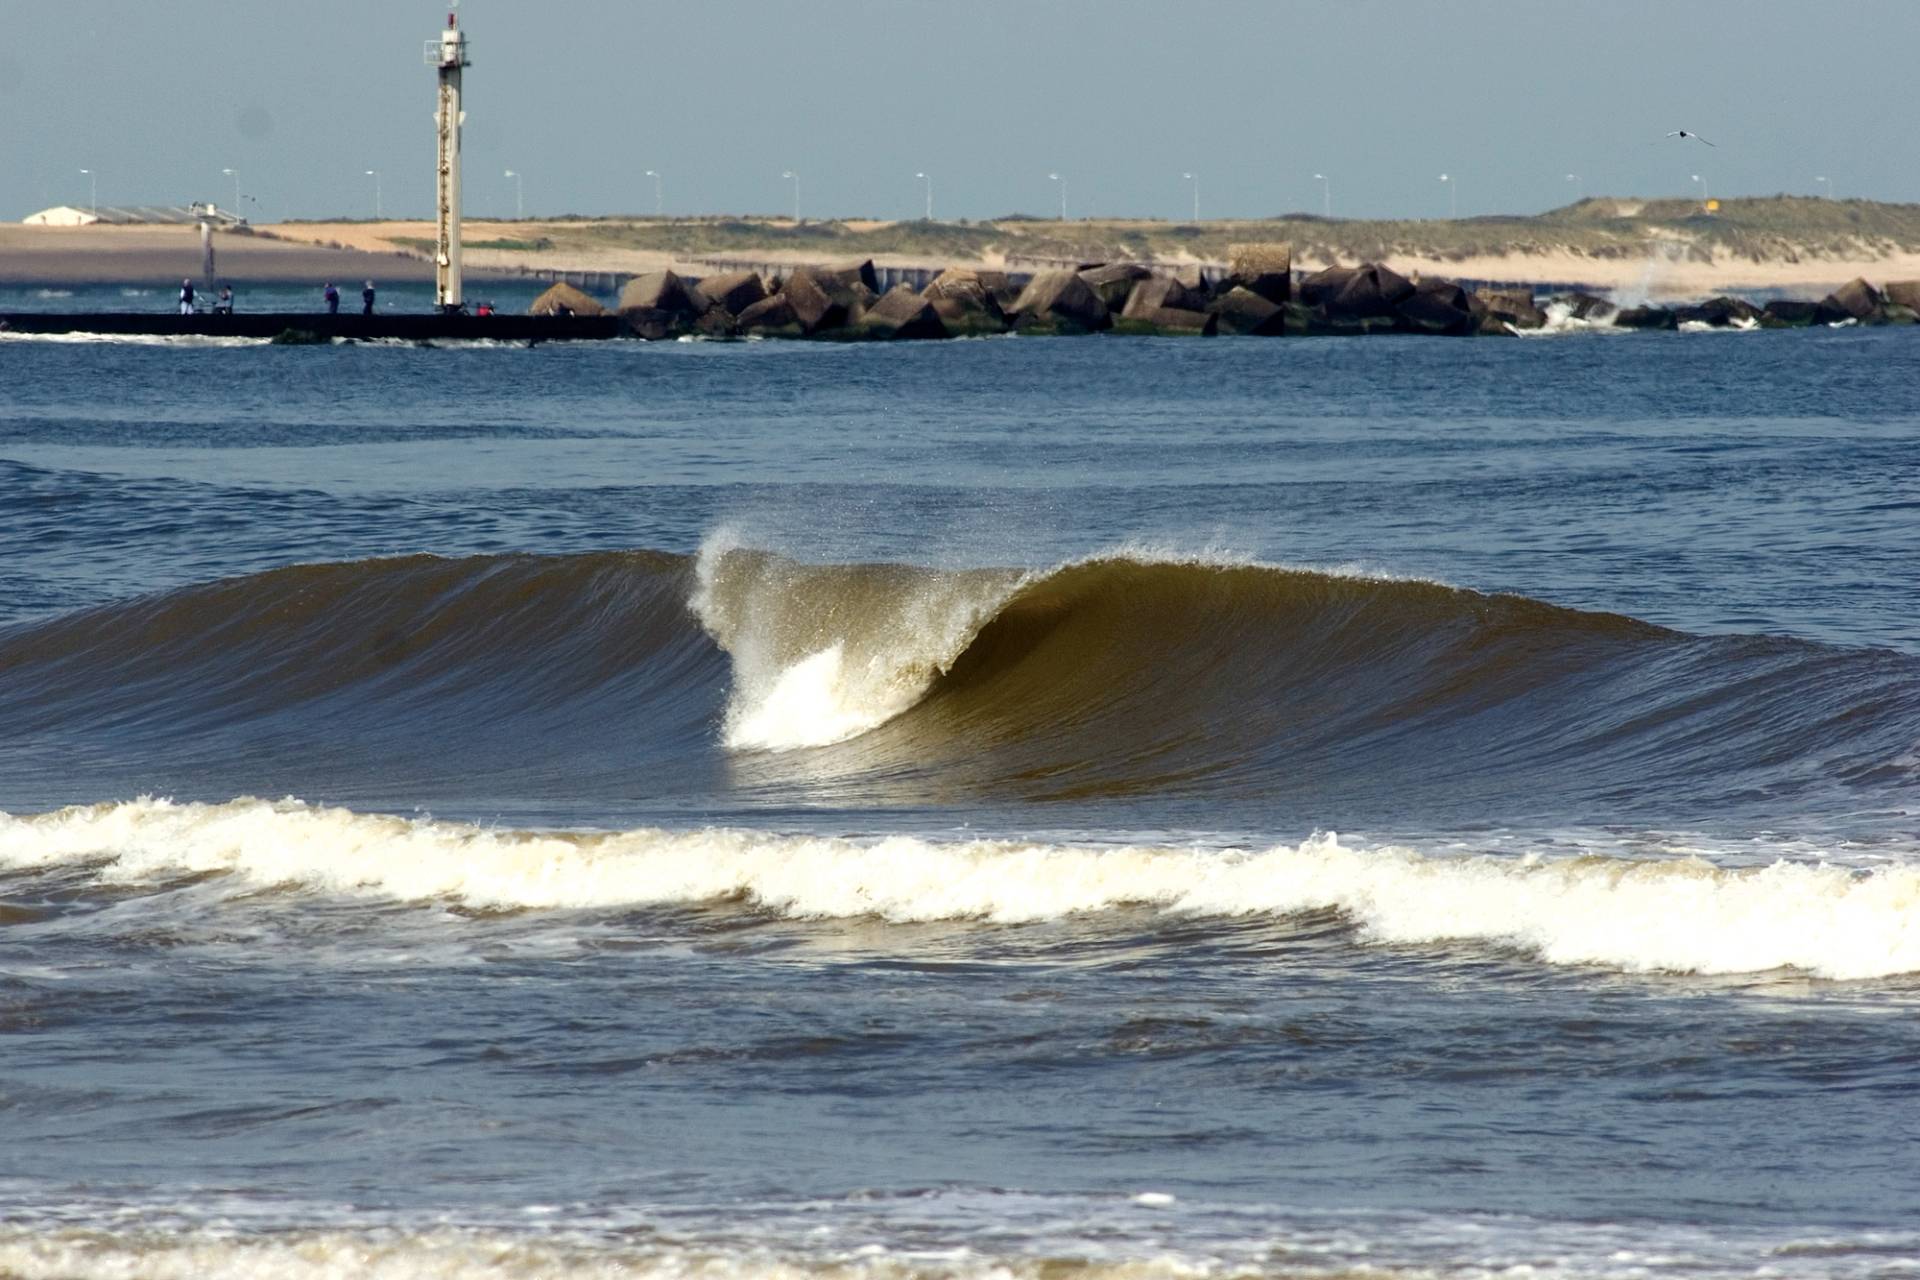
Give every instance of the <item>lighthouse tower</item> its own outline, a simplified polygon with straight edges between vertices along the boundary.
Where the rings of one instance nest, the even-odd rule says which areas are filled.
[[[461,254],[461,131],[465,114],[462,108],[462,71],[469,63],[465,34],[459,29],[456,13],[449,12],[446,30],[426,43],[425,60],[437,68],[438,94],[436,121],[438,148],[436,178],[437,225],[436,250],[436,303],[441,312],[458,312],[464,310]]]

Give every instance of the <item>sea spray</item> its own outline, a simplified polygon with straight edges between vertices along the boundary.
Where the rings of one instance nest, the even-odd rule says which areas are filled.
[[[780,750],[841,742],[884,723],[912,706],[1026,578],[1017,570],[944,571],[895,565],[815,566],[741,547],[724,532],[709,538],[698,555],[691,609],[732,660],[734,687],[723,732],[728,747]]]

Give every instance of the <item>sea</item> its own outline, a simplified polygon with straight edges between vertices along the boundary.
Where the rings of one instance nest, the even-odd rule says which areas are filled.
[[[623,1277],[1078,1280],[1208,1277],[1893,1277],[1920,1274],[1920,342],[1912,329],[1626,334],[1564,322],[1514,340],[1006,338],[888,346],[765,342],[276,346],[240,341],[0,338],[0,1277],[40,1278]],[[168,308],[160,289],[5,290],[0,309]]]

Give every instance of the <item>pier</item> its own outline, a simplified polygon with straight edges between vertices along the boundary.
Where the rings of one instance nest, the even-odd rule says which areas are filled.
[[[293,342],[342,340],[363,341],[491,340],[512,342],[603,340],[628,336],[627,326],[619,316],[560,316],[437,314],[350,315],[307,312],[173,315],[145,313],[53,313],[23,312],[0,316],[0,332],[27,334],[88,334],[114,336],[203,337],[266,339],[282,338]]]

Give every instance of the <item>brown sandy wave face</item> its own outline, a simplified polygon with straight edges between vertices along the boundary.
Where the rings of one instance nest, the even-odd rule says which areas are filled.
[[[735,662],[728,722],[735,781],[758,786],[802,782],[831,795],[900,798],[979,792],[1036,801],[1188,796],[1382,814],[1456,806],[1552,813],[1571,800],[1592,811],[1647,798],[1697,808],[1825,789],[1852,796],[1914,775],[1911,731],[1920,675],[1910,658],[1757,637],[1697,638],[1617,615],[1575,611],[1516,596],[1271,567],[1107,558],[1035,573],[801,566],[760,553],[721,552],[702,557],[696,607]]]
[[[85,797],[170,786],[213,795],[325,786],[341,799],[440,793],[455,783],[496,794],[573,801],[668,794],[868,805],[1173,799],[1343,820],[1413,814],[1597,819],[1654,808],[1670,816],[1825,797],[1854,810],[1911,794],[1920,708],[1920,664],[1906,656],[1761,637],[1700,637],[1515,596],[1261,566],[1105,558],[1043,571],[803,564],[764,552],[714,549],[695,559],[647,553],[442,560],[427,557],[293,568],[120,604],[0,633],[1,760],[17,791],[57,775]]]
[[[634,553],[557,557],[509,556],[446,560],[428,556],[292,567],[77,612],[55,620],[0,631],[0,774],[14,781],[14,794],[85,797],[143,791],[215,797],[249,791],[351,796],[390,804],[445,792],[449,781],[506,795],[596,794],[663,760],[696,759],[709,739],[726,665],[685,618],[686,563],[681,557]]]

